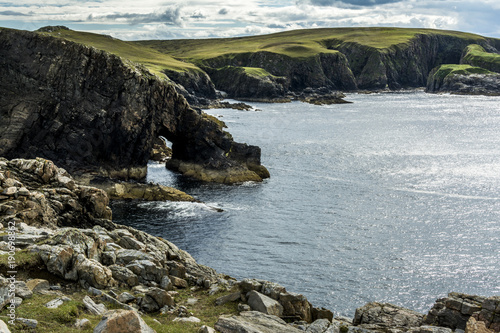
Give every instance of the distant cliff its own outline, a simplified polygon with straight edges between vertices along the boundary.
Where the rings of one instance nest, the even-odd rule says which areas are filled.
[[[234,142],[230,134],[222,130],[222,125],[200,111],[195,111],[167,80],[158,77],[143,67],[110,53],[62,39],[24,31],[0,29],[0,119],[0,155],[9,158],[23,157],[27,158],[42,157],[51,159],[72,173],[89,173],[124,179],[141,179],[145,177],[147,163],[155,139],[159,136],[165,136],[173,144],[173,156],[168,166],[202,180],[232,183],[247,180],[260,180],[269,174],[260,164],[260,148]]]
[[[295,95],[309,88],[333,91],[376,90],[395,90],[409,88],[426,87],[430,72],[435,68],[443,64],[455,64],[468,63],[491,70],[500,67],[500,63],[484,58],[484,55],[463,56],[470,45],[476,45],[489,54],[498,54],[499,40],[460,32],[426,29],[377,28],[340,28],[338,29],[317,29],[292,31],[268,35],[227,39],[168,41],[155,41],[135,42],[139,45],[153,48],[158,51],[199,66],[206,71],[217,89],[227,91],[230,97],[264,97],[272,91],[273,97]],[[248,67],[260,69],[283,80],[272,82],[272,89],[256,89],[263,83],[228,79],[234,77],[235,69]],[[231,72],[226,71],[228,67],[233,68]],[[478,86],[485,82],[478,80]],[[226,76],[221,79],[221,72]]]

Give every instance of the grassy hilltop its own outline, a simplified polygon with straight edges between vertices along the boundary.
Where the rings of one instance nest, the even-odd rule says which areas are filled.
[[[228,92],[230,97],[276,99],[283,97],[289,91],[300,92],[307,88],[348,91],[360,89],[374,90],[425,87],[431,70],[443,64],[450,65],[468,64],[498,72],[500,40],[463,32],[428,29],[384,28],[322,28],[290,31],[266,35],[232,38],[176,40],[156,40],[128,42],[101,35],[64,29],[41,29],[43,33],[92,46],[112,53],[143,65],[154,73],[161,76],[165,74],[192,94],[203,97],[213,98],[216,89]]]
[[[229,54],[264,51],[281,54],[296,58],[304,58],[326,52],[333,52],[328,47],[332,41],[338,41],[357,44],[378,49],[386,49],[399,44],[406,44],[418,34],[429,35],[441,35],[480,41],[484,41],[486,37],[462,32],[426,29],[387,28],[324,28],[320,29],[312,29],[296,30],[266,35],[233,38],[213,39],[167,40],[136,41],[135,44],[151,47],[171,56],[194,61],[207,59]]]

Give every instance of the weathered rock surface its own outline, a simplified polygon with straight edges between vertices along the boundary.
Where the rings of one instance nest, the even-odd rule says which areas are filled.
[[[260,293],[256,291],[251,291],[248,295],[248,303],[252,309],[252,310],[279,317],[283,314],[283,308],[280,303],[271,298]]]
[[[369,303],[362,307],[357,309],[356,310],[353,322],[354,325],[369,324],[379,325],[385,327],[416,327],[421,326],[424,318],[423,314],[388,303],[382,303],[372,302],[374,303]]]
[[[126,310],[115,310],[107,313],[106,314],[98,325],[94,329],[94,333],[126,333],[130,332],[139,333],[153,333],[155,332],[152,328],[147,325],[141,317],[136,311]]]
[[[0,201],[0,222],[7,226],[8,222],[13,222],[19,225],[23,222],[29,225],[49,227],[62,226],[93,226],[111,218],[112,213],[108,206],[109,200],[104,191],[95,188],[77,185],[70,175],[63,169],[58,167],[51,161],[39,158],[31,160],[15,159],[10,161],[0,158],[0,186],[4,187],[10,183],[15,183],[14,192]],[[18,193],[21,188],[27,189],[28,193],[22,194]],[[46,238],[46,234],[39,237]]]
[[[481,296],[469,295],[458,293],[451,293],[445,298],[438,299],[426,317],[425,323],[429,325],[433,325],[451,328],[453,330],[458,329],[465,330],[468,322],[472,315],[476,321],[484,322],[484,327],[495,332],[500,332],[500,297],[496,296],[487,298]]]
[[[500,95],[500,74],[496,73],[482,74],[477,73],[457,74],[451,73],[443,77],[435,74],[440,68],[436,68],[430,73],[426,91],[434,93],[446,93],[472,95],[485,95],[496,96]]]
[[[303,331],[286,324],[287,323],[278,317],[266,314],[256,311],[250,311],[248,312],[243,312],[238,316],[224,317],[220,317],[215,326],[216,330],[222,333],[298,333]]]
[[[260,162],[260,152],[259,148],[235,143],[231,136],[210,119],[190,107],[184,98],[178,94],[172,84],[153,75],[145,69],[121,58],[94,48],[33,32],[2,29],[0,35],[0,92],[2,98],[0,105],[0,155],[9,158],[33,158],[39,156],[52,160],[72,173],[93,173],[119,179],[143,179],[146,174],[146,167],[155,139],[161,135],[172,142],[174,169],[184,173],[189,173],[188,165],[200,170],[189,175],[196,177],[203,175],[203,170],[207,170],[211,177],[204,176],[203,180],[228,182],[263,179],[249,168],[244,160],[233,159],[230,153],[236,145],[241,150],[245,149],[252,163]],[[225,177],[215,176],[221,171]]]
[[[91,181],[90,184],[91,185],[104,190],[110,199],[136,199],[150,201],[175,201],[198,202],[193,197],[184,192],[171,187],[164,186],[159,184],[149,183],[148,184],[135,182],[115,182],[105,181],[101,182],[95,181]]]

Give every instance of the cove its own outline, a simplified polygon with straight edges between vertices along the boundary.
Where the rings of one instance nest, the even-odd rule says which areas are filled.
[[[190,253],[200,263],[237,278],[260,278],[280,283],[288,290],[304,294],[312,304],[328,308],[339,314],[352,316],[355,309],[371,301],[389,302],[426,313],[436,299],[452,291],[489,296],[500,293],[500,138],[498,134],[500,126],[499,98],[426,94],[422,92],[347,95],[352,104],[317,106],[296,102],[285,104],[251,104],[261,112],[214,109],[206,112],[224,121],[235,140],[262,147],[262,164],[268,167],[272,177],[261,183],[248,182],[236,186],[195,182],[166,170],[162,164],[149,163],[148,180],[179,188],[206,203],[112,203],[114,222],[128,225],[169,240]],[[207,206],[222,208],[225,212],[219,213]]]

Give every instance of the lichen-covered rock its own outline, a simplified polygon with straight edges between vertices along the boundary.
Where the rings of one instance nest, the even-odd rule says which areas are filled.
[[[256,291],[251,291],[248,295],[248,303],[252,309],[252,310],[261,312],[269,315],[273,315],[278,317],[282,316],[283,312],[283,308],[281,304],[273,299],[260,293]]]
[[[106,313],[101,321],[94,329],[94,333],[122,333],[126,332],[143,333],[156,333],[153,329],[147,325],[141,317],[136,311],[128,310],[113,310]]]
[[[385,327],[417,327],[421,325],[424,319],[424,315],[415,311],[387,303],[382,303],[372,302],[356,310],[353,322],[354,325],[369,324],[373,324]]]
[[[276,316],[269,315],[256,311],[249,311],[247,312],[243,312],[238,316],[223,316],[219,318],[215,325],[215,329],[219,332],[224,333],[296,333],[304,332],[290,325],[289,325],[283,320]]]
[[[0,164],[0,187],[5,187],[6,183],[16,184],[16,193],[0,201],[0,223],[5,224],[14,219],[18,224],[22,222],[33,226],[53,228],[57,226],[92,226],[102,223],[101,220],[111,220],[111,211],[108,206],[109,200],[105,192],[96,188],[76,185],[71,176],[63,169],[59,168],[51,161],[39,158],[30,160],[20,159],[8,160],[0,158],[4,162]],[[27,189],[25,193],[21,196],[17,190]]]
[[[500,297],[496,296],[491,297],[487,297],[457,293],[450,293],[447,297],[438,299],[428,313],[425,320],[425,324],[446,327],[454,330],[457,329],[465,330],[468,321],[473,316],[476,321],[483,322],[485,328],[489,329],[495,332],[500,332]],[[483,324],[478,324],[474,326],[482,326]]]

